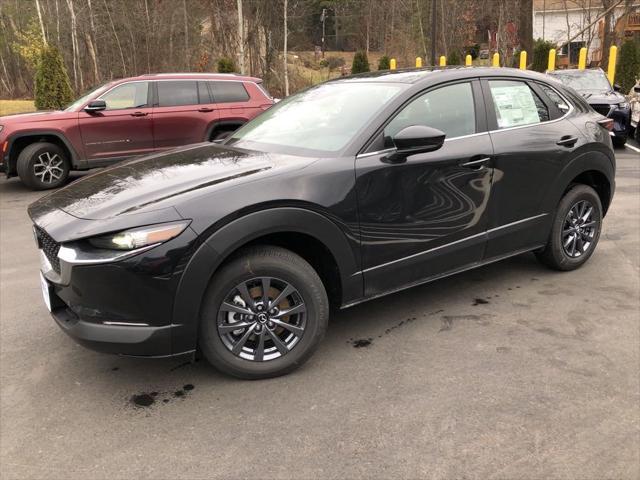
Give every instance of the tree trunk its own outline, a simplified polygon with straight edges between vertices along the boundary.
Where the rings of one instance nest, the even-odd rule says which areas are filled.
[[[113,21],[107,2],[107,0],[103,0],[105,7],[110,23],[113,32],[118,48],[122,64],[123,72],[123,76],[127,76],[127,70],[122,48],[121,43],[114,25]]]
[[[184,56],[186,65],[187,72],[189,69],[190,62],[189,53],[189,48],[188,25],[188,18],[187,11],[186,0],[183,0],[184,25]]]
[[[82,69],[80,64],[79,48],[77,30],[77,21],[73,4],[73,0],[66,0],[71,19],[71,28],[72,50],[74,85],[76,92],[83,91],[84,87],[82,73]]]
[[[287,56],[288,29],[287,13],[288,5],[288,0],[284,0],[284,40],[283,53],[284,73],[285,97],[289,95],[289,81],[288,77]]]
[[[93,41],[90,34],[84,31],[84,38],[88,53],[92,63],[94,80],[93,84],[96,85],[100,83],[100,77],[98,69],[97,55]]]
[[[48,44],[42,15],[41,8],[39,0],[35,0],[36,7],[40,26],[42,35],[42,39],[45,46]]]
[[[613,43],[613,38],[614,34],[612,30],[613,17],[614,9],[612,8],[614,5],[614,0],[602,0],[602,5],[606,12],[604,16],[604,24],[602,48],[601,62],[600,67],[606,70],[608,68],[609,54],[609,50]]]
[[[521,49],[526,51],[528,55],[532,58],[533,50],[533,0],[520,0],[519,25],[518,32]]]
[[[239,61],[240,73],[244,75],[245,73],[245,47],[244,24],[244,19],[242,9],[242,0],[237,0],[238,20],[238,27],[239,57]]]

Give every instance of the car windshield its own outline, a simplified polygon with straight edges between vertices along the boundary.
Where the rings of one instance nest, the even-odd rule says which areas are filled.
[[[562,83],[573,88],[577,91],[611,91],[611,86],[604,72],[597,70],[584,70],[579,72],[573,71],[569,72],[557,71],[552,72],[552,76],[557,79]]]
[[[228,144],[244,148],[281,153],[294,153],[299,155],[316,156],[335,154],[344,148],[392,98],[409,86],[405,84],[393,83],[359,82],[336,82],[322,84],[286,98],[269,109],[234,133]]]
[[[108,83],[100,86],[91,90],[87,93],[70,104],[64,110],[68,112],[70,111],[74,111],[88,101],[89,99],[102,93],[112,84]]]

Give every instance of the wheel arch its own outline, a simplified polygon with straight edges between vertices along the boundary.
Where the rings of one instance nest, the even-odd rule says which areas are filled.
[[[8,151],[8,155],[7,176],[13,176],[17,174],[17,160],[22,150],[33,143],[44,142],[52,143],[62,148],[67,155],[72,167],[77,167],[78,156],[73,146],[62,133],[54,130],[36,130],[12,135],[9,140]]]
[[[248,120],[245,118],[238,117],[236,118],[231,118],[223,120],[216,120],[210,123],[206,130],[205,135],[204,141],[210,141],[213,135],[221,131],[225,131],[234,130],[245,124]]]
[[[615,188],[615,161],[604,153],[599,151],[590,151],[582,154],[577,157],[564,168],[558,176],[555,181],[554,187],[550,189],[551,194],[547,197],[546,202],[547,203],[545,211],[553,212],[569,188],[576,183],[583,184],[590,186],[598,193],[603,207],[603,216],[607,212],[612,200]]]
[[[204,240],[188,261],[177,288],[173,311],[174,323],[180,323],[180,328],[173,331],[173,352],[192,350],[195,346],[203,299],[208,286],[218,269],[235,254],[248,246],[260,244],[275,245],[290,249],[307,260],[317,270],[334,305],[341,306],[362,296],[363,286],[357,260],[345,234],[332,220],[317,212],[296,207],[280,207],[254,212],[224,224]]]

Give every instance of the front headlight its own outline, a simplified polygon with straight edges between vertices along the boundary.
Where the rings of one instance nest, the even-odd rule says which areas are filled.
[[[625,109],[629,108],[630,104],[627,102],[622,102],[618,104],[618,107],[621,109]]]
[[[181,234],[187,227],[191,221],[182,221],[164,224],[153,225],[131,229],[119,232],[91,238],[87,240],[94,248],[112,250],[133,250],[144,247],[158,245],[174,238]]]

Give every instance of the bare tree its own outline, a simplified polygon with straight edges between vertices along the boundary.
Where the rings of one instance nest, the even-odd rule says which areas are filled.
[[[39,0],[35,0],[35,3],[37,11],[40,26],[42,35],[42,38],[44,45],[47,45],[47,37],[43,20],[40,3]]]
[[[244,48],[245,44],[244,25],[244,19],[242,9],[242,0],[237,0],[238,20],[238,31],[239,53],[239,63],[241,74],[245,75],[245,53]]]
[[[284,0],[284,27],[283,50],[284,76],[285,92],[285,96],[289,96],[289,84],[287,60],[288,46],[287,44],[288,40],[288,21],[287,14],[288,4],[288,0]]]

